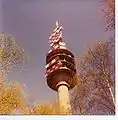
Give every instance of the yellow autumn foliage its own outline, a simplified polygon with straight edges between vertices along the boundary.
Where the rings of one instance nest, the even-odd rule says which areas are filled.
[[[20,107],[24,107],[25,105],[25,97],[22,92],[22,86],[21,88],[20,84],[16,83],[15,84],[11,83],[12,84],[8,84],[3,87],[0,91],[0,114],[9,114],[16,108]]]
[[[46,115],[54,115],[59,114],[59,108],[58,104],[54,104],[48,103],[50,104],[46,103],[48,104],[39,104],[35,105],[33,109],[33,113],[31,114],[35,114]]]

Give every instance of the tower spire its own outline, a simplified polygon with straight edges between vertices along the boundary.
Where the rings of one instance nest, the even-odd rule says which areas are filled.
[[[61,25],[59,28],[59,24],[57,20],[56,23],[56,29],[55,27],[50,37],[49,38],[49,43],[51,48],[49,52],[48,53],[52,51],[52,50],[59,49],[61,48],[66,49],[65,45],[67,45],[63,42],[62,41],[62,32],[63,28]]]
[[[56,27],[59,27],[59,24],[57,20],[56,23]]]

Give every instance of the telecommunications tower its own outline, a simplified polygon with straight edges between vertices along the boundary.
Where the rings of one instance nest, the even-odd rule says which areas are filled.
[[[62,26],[59,27],[57,20],[56,23],[56,27],[53,31],[50,37],[49,38],[50,49],[47,55],[46,56],[46,65],[45,67],[46,71],[45,75],[47,79],[47,83],[50,88],[58,92],[59,103],[60,107],[60,113],[68,113],[68,111],[71,115],[71,108],[69,98],[69,90],[71,90],[76,84],[76,83],[73,78],[76,74],[76,70],[75,66],[74,55],[66,48],[66,44],[62,41]]]

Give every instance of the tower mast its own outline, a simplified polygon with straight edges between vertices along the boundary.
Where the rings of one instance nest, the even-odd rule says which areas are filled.
[[[46,63],[45,70],[46,68],[46,73],[45,75],[47,79],[47,83],[50,88],[58,92],[58,97],[60,108],[60,114],[71,114],[71,109],[69,97],[69,90],[71,90],[76,84],[72,78],[76,75],[76,70],[75,66],[74,55],[67,49],[66,45],[62,40],[62,31],[63,29],[61,25],[60,28],[57,20],[56,23],[56,27],[53,31],[50,37],[49,38],[50,49],[47,55],[46,56]]]

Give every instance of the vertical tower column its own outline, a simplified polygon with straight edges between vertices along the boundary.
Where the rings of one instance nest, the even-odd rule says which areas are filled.
[[[69,86],[66,82],[62,81],[57,84],[58,92],[58,98],[59,102],[60,114],[71,114],[71,107],[69,97],[69,92],[68,88]]]

